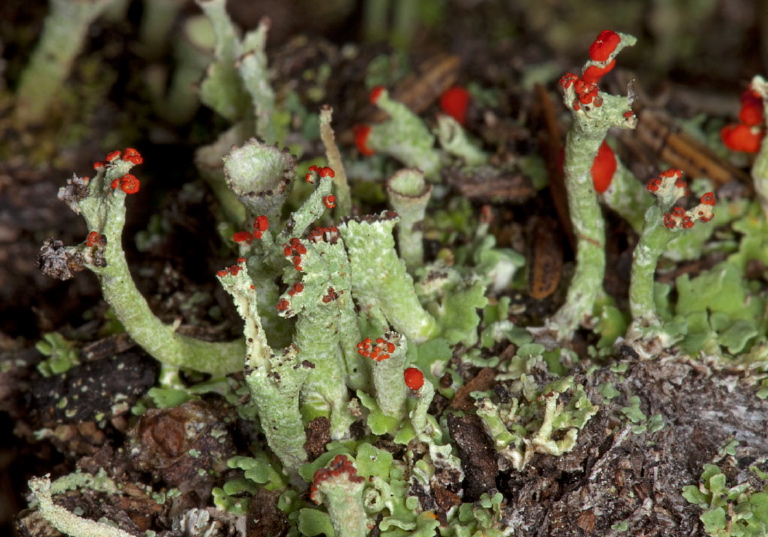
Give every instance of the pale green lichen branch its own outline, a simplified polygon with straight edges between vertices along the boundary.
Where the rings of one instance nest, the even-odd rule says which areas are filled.
[[[90,25],[113,0],[51,0],[48,14],[45,19],[41,37],[22,75],[16,91],[15,116],[20,126],[39,122],[44,119],[52,101],[64,85],[65,80],[77,55],[83,47]]]
[[[322,415],[330,418],[332,439],[340,439],[349,436],[349,427],[355,420],[346,407],[349,402],[347,379],[351,373],[359,378],[367,372],[356,360],[349,364],[354,370],[348,372],[348,363],[343,355],[352,352],[349,330],[357,328],[348,275],[349,267],[343,244],[339,238],[337,243],[302,240],[293,244],[304,246],[307,252],[301,255],[302,280],[293,284],[281,297],[278,304],[281,316],[288,318],[297,317],[294,343],[301,351],[302,359],[310,362],[315,366],[301,390],[302,412],[308,421]],[[350,337],[359,339],[359,331],[355,330]],[[298,272],[292,268],[288,268],[289,274]],[[342,334],[348,341],[341,340]]]
[[[479,166],[488,162],[488,155],[481,150],[476,144],[471,141],[466,131],[457,120],[449,115],[441,114],[437,118],[437,136],[440,143],[445,151],[459,158],[468,166]]]
[[[268,29],[270,24],[268,19],[262,18],[256,30],[247,33],[244,37],[241,44],[241,53],[235,64],[242,80],[243,85],[251,98],[252,107],[256,120],[256,135],[266,143],[271,144],[276,142],[276,134],[272,114],[275,108],[275,95],[270,83],[266,53],[266,42]]]
[[[365,487],[365,480],[362,476],[358,476],[353,462],[343,455],[339,455],[330,463],[329,467],[322,468],[315,473],[312,486],[311,497],[315,502],[326,506],[336,537],[364,537],[368,535],[369,525],[363,501],[363,491]]]
[[[389,178],[386,184],[386,191],[390,205],[398,215],[400,219],[397,226],[397,234],[400,257],[405,261],[407,269],[412,273],[424,265],[423,230],[423,221],[432,191],[432,185],[424,181],[424,175],[419,169],[401,169]]]
[[[378,216],[369,216],[358,219],[348,219],[338,226],[346,245],[352,269],[352,290],[362,312],[383,326],[376,327],[382,332],[389,329],[389,323],[398,332],[417,344],[436,336],[439,332],[439,326],[436,320],[423,308],[415,292],[412,277],[407,273],[404,261],[397,256],[392,231],[399,218],[393,212],[385,212]]]
[[[588,324],[594,304],[602,285],[605,271],[605,234],[603,217],[592,182],[591,168],[609,128],[633,129],[638,121],[631,108],[631,99],[624,97],[609,95],[597,90],[596,82],[588,83],[570,72],[560,80],[564,103],[572,112],[573,122],[566,138],[564,172],[567,191],[569,212],[577,242],[576,269],[569,287],[565,303],[547,323],[547,327],[553,332],[559,341],[569,341],[579,324]],[[618,33],[621,39],[606,63],[613,61],[613,57],[624,47],[633,45],[636,41],[634,37]],[[596,63],[591,60],[585,66],[585,72]]]
[[[429,180],[435,180],[440,168],[440,157],[434,146],[435,139],[421,119],[405,105],[390,98],[388,92],[381,87],[373,89],[371,99],[374,104],[390,115],[389,120],[373,125],[367,138],[367,146],[372,150],[390,155],[409,167],[421,169]]]
[[[201,82],[199,90],[202,102],[231,122],[241,120],[248,110],[249,96],[245,89],[235,64],[237,60],[244,52],[237,30],[226,11],[226,0],[195,0],[211,22],[215,38],[215,61],[209,65],[205,79]]]
[[[213,57],[214,36],[212,27],[207,17],[203,14],[186,18],[179,31],[175,33],[173,45],[175,65],[169,84],[165,69],[161,67],[149,68],[145,76],[147,88],[155,111],[163,118],[175,125],[184,125],[189,123],[200,106],[200,99],[196,87]],[[147,4],[146,9],[151,10],[156,6],[163,5],[181,8],[185,2],[161,0]],[[142,43],[142,52],[147,53],[151,50],[157,50],[156,46],[146,46],[148,43]],[[166,39],[168,34],[163,32],[160,39]],[[143,16],[142,23],[147,18]]]
[[[431,404],[435,394],[435,390],[434,386],[429,380],[425,379],[423,384],[415,394],[418,398],[416,406],[409,414],[409,419],[418,438],[423,441],[431,443],[433,435],[431,429],[428,425],[428,409]]]
[[[72,184],[62,188],[59,197],[67,202],[73,210],[84,217],[89,229],[103,235],[106,241],[105,246],[97,246],[96,250],[103,248],[103,263],[86,265],[98,276],[103,295],[130,336],[143,348],[160,362],[175,367],[186,368],[219,376],[238,371],[242,368],[241,357],[245,350],[244,342],[240,340],[216,343],[202,341],[177,333],[173,326],[165,324],[156,317],[134,283],[122,248],[122,233],[125,223],[126,210],[125,205],[126,193],[119,188],[113,188],[113,182],[118,181],[127,174],[134,164],[118,157],[100,168],[96,176],[87,184],[87,194],[83,197],[83,192],[75,192],[76,187]]]
[[[111,525],[82,518],[60,506],[54,504],[52,497],[50,476],[46,475],[42,477],[34,478],[29,481],[29,486],[38,503],[38,509],[41,515],[59,531],[72,537],[133,537],[132,534]]]
[[[166,51],[166,41],[169,35],[173,35],[179,12],[187,5],[187,0],[160,0],[152,2],[148,2],[142,6],[142,16],[139,31],[140,52],[143,57],[153,60],[163,57]],[[197,82],[200,78],[190,82]]]
[[[277,243],[287,242],[292,238],[298,238],[304,235],[312,224],[316,222],[328,209],[327,203],[333,187],[333,180],[329,177],[321,177],[317,187],[302,205],[300,209],[294,212],[289,218],[283,230],[278,236]]]
[[[516,441],[517,437],[508,430],[505,420],[510,421],[513,419],[518,410],[518,399],[512,399],[510,408],[504,411],[504,418],[503,420],[498,406],[493,403],[490,397],[482,397],[475,402],[477,415],[482,418],[484,424],[495,445],[496,449],[500,451]]]
[[[307,360],[300,361],[298,348],[292,344],[280,353],[275,353],[268,344],[261,324],[255,288],[241,263],[230,268],[218,276],[221,283],[232,296],[239,313],[245,322],[244,332],[247,343],[247,353],[244,353],[246,383],[257,410],[262,428],[270,447],[283,464],[285,470],[295,485],[303,484],[297,469],[308,460],[305,449],[306,435],[300,411],[300,392],[313,366]]]
[[[654,291],[656,266],[669,241],[678,233],[690,228],[696,221],[707,222],[712,219],[715,199],[711,192],[704,195],[697,206],[687,211],[681,207],[673,207],[678,200],[687,195],[688,189],[680,170],[670,169],[650,181],[647,188],[655,197],[655,203],[646,211],[645,224],[638,243],[634,251],[629,296],[632,321],[626,336],[627,340],[649,339],[663,335],[662,323],[656,312]]]
[[[376,357],[371,356],[372,374],[377,403],[384,414],[400,419],[404,417],[407,389],[403,377],[407,347],[407,340],[396,332],[387,332],[380,338],[376,338],[376,347],[381,347],[381,354]]]
[[[623,163],[616,155],[617,168],[607,189],[599,195],[600,200],[627,221],[637,233],[641,232],[643,226],[645,211],[653,204],[653,200],[647,196],[646,190],[642,184]]]

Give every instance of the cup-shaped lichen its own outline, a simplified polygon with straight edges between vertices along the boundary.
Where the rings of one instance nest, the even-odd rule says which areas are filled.
[[[227,184],[246,208],[250,219],[263,215],[271,222],[279,221],[280,213],[296,172],[296,161],[286,150],[264,144],[253,139],[234,149],[224,158],[224,168]]]

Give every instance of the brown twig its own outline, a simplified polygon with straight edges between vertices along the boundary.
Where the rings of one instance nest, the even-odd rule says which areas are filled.
[[[544,129],[540,130],[538,134],[549,179],[549,189],[561,227],[565,233],[571,246],[575,250],[576,243],[569,213],[567,196],[562,168],[559,164],[562,141],[553,103],[549,94],[544,86],[536,84],[535,91],[537,115],[544,125]]]

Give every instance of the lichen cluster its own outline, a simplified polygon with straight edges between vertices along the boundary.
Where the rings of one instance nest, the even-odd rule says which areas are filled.
[[[650,180],[645,191],[604,143],[610,128],[633,129],[637,122],[631,98],[606,94],[597,87],[623,48],[635,44],[634,37],[605,30],[594,43],[581,75],[567,73],[560,81],[564,102],[573,119],[565,147],[564,173],[576,242],[576,265],[562,308],[538,327],[516,326],[506,292],[519,286],[523,255],[497,246],[486,215],[463,222],[470,235],[433,257],[424,249],[425,220],[445,195],[441,173],[449,164],[473,171],[488,166],[488,157],[463,127],[465,117],[439,119],[435,137],[423,119],[378,86],[371,94],[371,103],[389,115],[385,121],[356,129],[357,154],[336,147],[330,107],[323,107],[318,121],[327,159],[324,166],[303,162],[282,147],[287,133],[271,86],[264,51],[267,23],[240,37],[226,13],[224,0],[198,0],[215,34],[214,54],[199,88],[201,102],[233,124],[215,143],[197,150],[196,164],[218,199],[226,243],[234,260],[216,273],[243,320],[243,337],[232,342],[206,342],[185,335],[156,317],[134,284],[122,249],[127,197],[147,187],[134,167],[144,160],[135,148],[108,154],[92,178],[73,176],[58,197],[86,220],[89,233],[80,245],[66,246],[51,238],[41,250],[39,264],[45,273],[64,279],[85,268],[97,275],[105,298],[128,334],[164,367],[152,404],[192,398],[217,389],[252,426],[252,454],[230,458],[228,466],[242,474],[212,491],[216,507],[244,517],[248,498],[262,490],[279,491],[278,505],[289,521],[292,535],[364,536],[375,526],[380,535],[508,535],[515,529],[503,516],[504,498],[500,493],[483,494],[473,503],[462,503],[465,470],[443,417],[430,413],[430,404],[455,397],[463,382],[456,366],[488,365],[494,387],[461,395],[470,403],[461,411],[477,417],[496,451],[499,469],[521,472],[538,456],[561,456],[576,448],[580,433],[600,410],[573,376],[563,373],[574,354],[568,343],[580,327],[599,331],[601,349],[617,343],[631,346],[644,359],[663,351],[723,356],[740,353],[755,371],[765,371],[765,299],[747,283],[746,266],[751,259],[765,260],[765,220],[753,210],[738,218],[734,201],[714,214],[715,196],[707,185],[693,184],[701,203],[690,210],[675,204],[690,191],[679,170],[669,170]],[[745,238],[727,260],[693,279],[678,277],[675,301],[654,276],[671,243],[700,255],[706,238],[692,222],[727,223]],[[602,201],[627,218],[641,233],[634,253],[628,315],[620,312],[602,290],[606,261]],[[725,487],[713,468],[708,468],[699,491],[687,490],[685,496],[707,510],[707,528],[720,523],[728,499],[744,514],[750,505],[753,525],[761,520],[765,493]],[[346,172],[377,152],[403,165],[382,187],[391,208],[369,212]],[[53,503],[48,478],[30,481],[41,514],[60,530],[77,536],[124,535],[124,531],[81,519]],[[53,375],[74,364],[65,341],[49,336],[43,348],[52,357],[43,369]],[[310,450],[309,428],[322,427],[327,436],[321,454]],[[189,387],[178,376],[184,370],[210,375],[211,380]],[[600,152],[610,163],[598,187],[593,176]],[[500,342],[513,343],[514,352],[499,366]],[[717,285],[729,291],[708,301],[700,298]],[[638,424],[637,413],[629,406],[623,416]],[[454,503],[438,509],[437,495]],[[532,371],[550,365],[547,376]]]

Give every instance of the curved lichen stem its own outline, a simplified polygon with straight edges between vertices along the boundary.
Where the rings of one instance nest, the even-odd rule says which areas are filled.
[[[425,182],[424,175],[420,170],[406,168],[395,173],[386,183],[386,191],[390,204],[401,219],[398,224],[398,244],[400,256],[405,262],[406,266],[411,273],[424,265],[423,230],[423,221],[432,191],[432,185]]]
[[[560,341],[569,341],[577,327],[588,320],[601,287],[605,271],[604,243],[605,239],[604,223],[601,210],[592,182],[592,166],[607,133],[611,127],[630,129],[635,127],[637,119],[632,111],[630,99],[598,92],[597,81],[613,67],[615,55],[625,47],[635,44],[635,37],[608,31],[617,40],[610,51],[596,55],[591,51],[592,59],[586,63],[581,77],[568,73],[560,80],[564,103],[572,111],[573,123],[566,138],[564,172],[570,214],[577,243],[575,272],[568,291],[565,303],[548,322],[548,327]],[[593,47],[601,41],[599,36]]]
[[[29,486],[33,494],[38,501],[38,509],[41,516],[60,532],[73,537],[131,537],[133,534],[107,524],[83,518],[54,503],[52,497],[50,476],[46,475],[39,478],[34,478],[29,481]]]
[[[397,256],[392,229],[399,219],[396,214],[390,211],[377,216],[370,216],[359,219],[349,219],[340,224],[339,229],[347,247],[352,275],[352,290],[356,297],[361,310],[366,313],[371,321],[383,325],[384,329],[389,325],[415,343],[421,343],[437,335],[440,330],[437,320],[422,306],[414,290],[413,279],[407,272],[404,261]]]
[[[604,277],[605,267],[605,256],[604,252],[605,232],[601,209],[591,184],[590,168],[604,137],[605,131],[591,136],[586,136],[575,128],[569,132],[566,143],[566,156],[565,177],[568,194],[568,206],[577,243],[576,260],[576,269],[569,287],[565,303],[550,322],[559,328],[560,339],[569,339],[573,332],[591,311]]]
[[[633,261],[629,294],[630,309],[634,325],[659,326],[659,321],[655,311],[654,287],[655,281],[655,269],[659,258],[674,235],[662,225],[663,211],[658,205],[652,205],[646,213],[646,224],[633,254]]]
[[[106,237],[104,256],[107,266],[88,266],[97,275],[105,298],[128,333],[142,348],[162,363],[170,366],[190,369],[218,376],[236,372],[242,369],[242,360],[245,353],[245,345],[242,339],[229,342],[208,342],[195,339],[178,333],[173,326],[167,325],[154,315],[145,299],[136,287],[131,275],[122,246],[122,233],[125,223],[125,192],[111,187],[111,182],[127,173],[134,164],[117,158],[108,168],[103,168],[89,184],[89,196],[77,205],[86,220],[89,229],[98,231]]]

